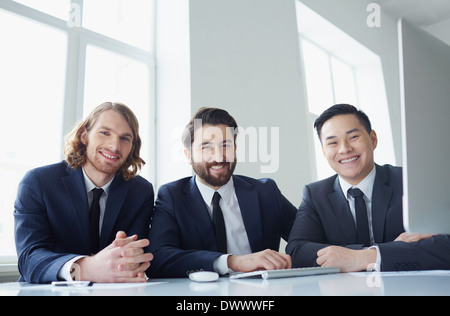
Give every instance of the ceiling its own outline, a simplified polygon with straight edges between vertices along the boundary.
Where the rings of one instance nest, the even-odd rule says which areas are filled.
[[[450,0],[378,0],[382,10],[387,13],[395,17],[403,17],[419,27],[428,27],[442,22],[446,20],[450,20]]]
[[[433,35],[449,45],[450,45],[450,0],[378,0],[377,2],[380,4],[382,11],[396,18],[402,17]]]

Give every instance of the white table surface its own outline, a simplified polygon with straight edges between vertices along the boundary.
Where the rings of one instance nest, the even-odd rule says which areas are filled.
[[[144,284],[95,284],[91,287],[78,288],[60,287],[56,288],[50,285],[34,285],[26,283],[8,283],[0,284],[0,296],[70,296],[98,295],[105,296],[180,296],[184,297],[191,296],[318,296],[336,295],[343,296],[381,296],[438,295],[450,296],[450,271],[424,271],[420,272],[372,273],[367,272],[355,273],[344,273],[328,275],[298,277],[272,280],[250,279],[231,280],[227,277],[221,277],[218,281],[210,283],[195,283],[187,278],[177,279],[158,279],[150,280]]]

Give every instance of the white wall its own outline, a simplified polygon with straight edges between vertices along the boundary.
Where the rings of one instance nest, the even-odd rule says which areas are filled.
[[[156,154],[157,164],[155,189],[164,184],[192,174],[191,169],[185,160],[182,151],[180,130],[184,128],[191,117],[190,92],[190,56],[189,51],[190,47],[189,38],[189,0],[157,0],[156,5],[156,102]]]
[[[268,163],[249,162],[248,154],[245,162],[239,162],[235,174],[242,174],[257,178],[268,177],[275,179],[283,194],[297,207],[300,203],[303,186],[311,181],[312,165],[309,158],[310,144],[306,133],[313,128],[306,125],[306,110],[305,97],[299,65],[298,40],[295,11],[295,2],[291,0],[190,0],[191,105],[193,111],[202,106],[211,106],[225,108],[246,131],[267,127],[270,133],[272,127],[279,128],[279,143],[269,142],[269,150],[279,148],[279,169],[274,173],[262,173],[260,168]],[[250,142],[241,136],[238,140],[238,150],[250,154]],[[259,150],[266,151],[258,145],[258,161],[262,161]],[[257,138],[265,136],[258,132]],[[272,154],[273,161],[277,158]],[[248,145],[244,148],[243,143]]]
[[[200,106],[214,106],[226,109],[249,134],[265,127],[270,132],[272,127],[279,128],[279,143],[268,142],[269,149],[257,147],[258,162],[249,162],[250,147],[256,144],[249,141],[249,137],[238,137],[238,154],[244,152],[244,161],[239,162],[236,173],[258,178],[270,177],[276,180],[281,190],[295,205],[299,205],[303,186],[312,181],[314,163],[310,161],[310,151],[314,150],[310,141],[314,131],[306,119],[306,97],[300,69],[297,29],[294,0],[158,0],[157,47],[157,157],[158,161],[157,184],[162,184],[191,174],[190,167],[181,155],[174,158],[174,149],[181,144],[179,137],[191,114]],[[397,161],[401,161],[401,147],[399,73],[396,20],[387,15],[381,14],[381,28],[370,28],[366,25],[368,0],[302,0],[305,4],[381,57],[387,98],[393,127],[393,135]],[[260,168],[274,162],[264,163],[258,150],[269,151],[279,149],[279,169],[274,173],[263,173]],[[273,154],[268,158],[276,159]],[[260,132],[256,137],[264,136]]]

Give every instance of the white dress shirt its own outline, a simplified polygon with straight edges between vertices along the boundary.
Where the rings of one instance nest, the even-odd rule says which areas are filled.
[[[374,164],[373,169],[366,178],[365,178],[356,186],[351,185],[339,176],[339,183],[344,194],[349,203],[351,213],[356,225],[356,221],[355,200],[347,191],[351,188],[357,188],[361,190],[364,194],[363,198],[366,204],[367,213],[368,219],[369,231],[371,247],[377,250],[377,255],[376,268],[380,269],[379,268],[381,264],[381,255],[378,246],[374,245],[375,243],[373,230],[372,211],[372,198],[373,188],[375,180],[376,174],[376,169]]]
[[[222,211],[226,228],[228,254],[220,256],[214,263],[214,270],[220,274],[225,274],[231,272],[227,264],[227,259],[229,254],[244,255],[252,253],[250,245],[240,209],[237,197],[235,192],[233,178],[231,177],[227,184],[224,185],[217,190],[221,197],[219,204]],[[195,181],[209,212],[211,219],[213,210],[212,203],[213,196],[216,191],[210,187],[204,184],[195,175]]]
[[[71,271],[75,262],[80,259],[87,256],[82,255],[76,257],[65,263],[58,273],[58,278],[68,281],[73,281],[73,276],[71,275]],[[101,235],[101,231],[105,213],[107,200],[110,186],[114,178],[102,187],[101,187],[104,191],[99,201],[100,209],[99,232]],[[100,188],[95,185],[89,178],[82,168],[84,178],[85,188],[87,193],[88,201],[88,205],[89,209],[93,201],[93,194],[92,190],[96,188]]]

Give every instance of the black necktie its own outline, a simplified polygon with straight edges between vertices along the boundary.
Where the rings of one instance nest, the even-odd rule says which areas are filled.
[[[218,251],[222,253],[227,253],[227,242],[225,226],[223,214],[221,209],[219,205],[219,202],[221,197],[219,193],[215,191],[213,198],[213,221],[215,229],[217,243],[218,247]]]
[[[367,213],[366,204],[363,198],[363,193],[360,189],[357,188],[353,189],[349,189],[348,192],[355,200],[355,205],[356,221],[358,241],[359,244],[364,244],[365,248],[366,247],[370,246],[370,239]]]
[[[101,189],[93,189],[93,201],[90,208],[90,229],[91,251],[92,254],[96,254],[99,250],[99,237],[100,233],[99,232],[100,210],[99,200],[104,191]]]

